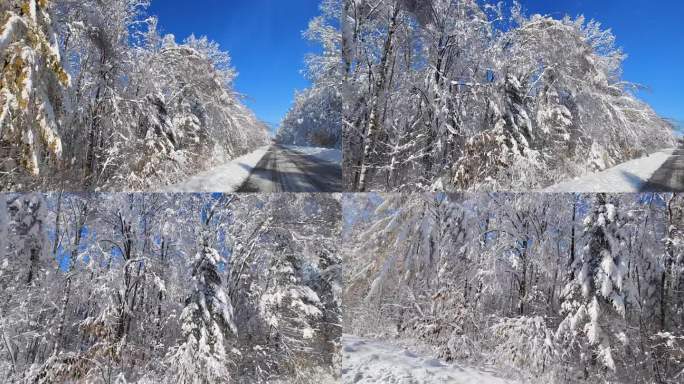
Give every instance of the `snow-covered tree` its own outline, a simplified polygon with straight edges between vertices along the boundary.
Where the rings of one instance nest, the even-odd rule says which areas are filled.
[[[7,210],[7,205],[6,198],[5,194],[0,194],[0,259],[1,259],[0,263],[5,263],[6,257],[6,248],[8,244],[6,242],[8,228],[9,222]]]
[[[312,87],[296,95],[294,104],[281,123],[277,138],[279,142],[293,145],[327,147],[339,148],[341,144],[342,120],[341,110],[342,106],[342,99],[335,89],[330,87]]]
[[[338,198],[328,195],[312,200],[297,193],[261,197],[264,210],[256,217],[251,213],[251,223],[237,215],[236,224],[244,228],[234,231],[237,235],[230,266],[232,284],[230,293],[236,308],[236,320],[245,325],[245,331],[240,334],[240,377],[256,382],[271,381],[287,376],[293,382],[309,382],[316,374],[316,367],[339,367],[339,343],[341,335],[340,260],[337,254],[338,245],[340,208]],[[244,272],[255,268],[262,272],[255,275]]]
[[[45,257],[49,249],[47,237],[46,203],[43,196],[39,194],[31,194],[24,196],[20,195],[13,198],[8,202],[8,209],[12,219],[9,236],[10,242],[10,253],[15,264],[19,269],[13,277],[23,281],[26,285],[31,285],[40,280],[41,274],[45,273],[46,263]]]
[[[344,322],[346,331],[356,335],[400,339],[402,345],[428,345],[439,358],[494,365],[502,375],[521,377],[530,382],[576,383],[588,380],[617,382],[642,381],[676,382],[681,371],[682,327],[673,304],[667,304],[665,325],[660,322],[662,303],[678,301],[680,296],[672,289],[669,262],[667,250],[670,242],[671,219],[678,221],[682,200],[669,194],[608,195],[502,194],[438,194],[351,195],[344,201],[345,227],[341,244],[345,262]]]
[[[662,329],[666,329],[669,321],[678,322],[684,322],[684,319],[678,320],[676,315],[684,312],[684,297],[681,293],[684,288],[684,196],[681,194],[673,194],[667,201],[667,231],[665,241],[665,253],[663,259],[663,267],[660,279],[661,290],[660,309],[660,320]],[[673,316],[669,319],[668,312]]]
[[[268,142],[268,130],[245,105],[233,86],[235,71],[226,52],[205,37],[191,37],[179,44],[172,36],[161,36],[157,29],[157,19],[148,13],[149,0],[70,0],[38,1],[12,0],[1,4],[0,44],[4,65],[0,79],[0,141],[2,190],[25,190],[27,185],[74,190],[143,190],[173,183],[202,168],[245,154]]]
[[[62,144],[59,133],[59,111],[62,107],[62,89],[69,85],[70,79],[62,66],[58,44],[58,38],[53,29],[51,2],[34,0],[7,0],[0,5],[0,61],[4,62],[0,75],[0,153],[4,159],[0,165],[3,171],[11,176],[22,173],[16,169],[20,168],[32,176],[37,176],[45,166],[49,156],[57,161],[62,156]],[[15,188],[12,184],[16,180],[5,180],[1,189]]]
[[[416,191],[435,189],[528,190],[617,164],[674,143],[671,126],[634,95],[633,88],[621,79],[622,51],[615,47],[615,37],[598,23],[581,17],[557,19],[549,16],[525,15],[517,2],[511,6],[468,0],[394,1],[376,2],[347,0],[340,11],[343,20],[334,27],[341,34],[340,50],[344,86],[339,87],[342,96],[346,184],[353,190]]]
[[[226,351],[226,336],[237,334],[237,329],[233,321],[233,309],[229,299],[223,287],[223,282],[218,271],[219,265],[223,262],[221,257],[216,250],[211,248],[208,244],[204,244],[202,249],[195,258],[193,269],[194,292],[188,299],[180,317],[183,341],[169,357],[167,363],[169,367],[167,379],[186,384],[198,384],[231,381],[228,367],[230,360]]]
[[[25,195],[12,195],[5,198],[7,213],[6,217],[3,259],[0,270],[0,288],[3,292],[3,299],[0,305],[0,322],[2,330],[0,335],[3,339],[3,354],[10,358],[0,365],[13,373],[23,372],[38,360],[42,358],[49,339],[49,332],[41,325],[49,319],[48,312],[43,309],[49,301],[49,283],[54,281],[50,273],[51,267],[49,257],[50,246],[48,237],[49,225],[47,218],[47,202],[42,194],[27,194]]]
[[[273,282],[261,296],[259,306],[260,312],[270,329],[272,341],[276,349],[284,348],[284,354],[290,354],[292,358],[304,352],[309,340],[313,339],[317,331],[314,324],[323,316],[323,304],[315,291],[302,282],[302,265],[291,255],[274,259],[268,271],[268,279]]]
[[[334,256],[340,206],[335,197],[307,195],[265,196],[130,194],[79,194],[57,193],[48,195],[3,195],[7,215],[0,214],[1,249],[0,262],[0,375],[7,383],[87,382],[91,383],[176,381],[188,383],[264,381],[311,382],[334,375],[341,334],[338,261]],[[269,294],[286,293],[281,302],[267,300]],[[268,320],[278,320],[278,327],[272,330]],[[275,209],[288,202],[286,209]]]
[[[582,251],[574,285],[568,288],[568,292],[580,292],[580,297],[569,297],[564,306],[569,315],[559,328],[560,337],[581,338],[587,341],[580,341],[579,346],[584,349],[584,363],[594,365],[597,361],[614,372],[617,368],[615,355],[622,347],[628,345],[629,341],[625,333],[626,297],[624,281],[627,265],[624,247],[624,239],[621,231],[624,224],[616,200],[609,201],[605,194],[598,194],[589,215],[584,220],[585,234],[588,240]]]
[[[310,21],[308,29],[304,33],[305,38],[319,45],[322,49],[321,53],[307,55],[305,75],[313,84],[308,88],[295,94],[293,104],[281,123],[277,135],[277,140],[283,143],[295,145],[340,148],[342,144],[342,125],[343,97],[341,90],[344,86],[344,69],[338,53],[342,50],[342,33],[334,26],[339,25],[342,12],[343,1],[333,0],[323,0],[320,6],[321,14]]]

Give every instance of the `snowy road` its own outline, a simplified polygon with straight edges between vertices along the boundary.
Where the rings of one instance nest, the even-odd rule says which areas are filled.
[[[673,152],[671,156],[652,176],[642,188],[642,191],[647,192],[684,192],[684,149],[678,149]]]
[[[342,192],[342,171],[340,162],[327,161],[319,156],[308,154],[280,145],[271,146],[261,160],[252,171],[249,177],[238,190],[238,192],[257,192],[261,193],[274,192]]]
[[[403,348],[381,341],[365,339],[349,335],[343,335],[343,352],[342,383],[366,384],[374,383],[411,384],[476,384],[510,384],[515,383],[497,377],[492,373],[481,370],[443,362],[433,358],[422,357],[408,349]]]
[[[162,191],[177,193],[213,192],[232,193],[238,189],[249,176],[254,168],[268,150],[269,146],[264,146],[252,152],[239,157],[195,175],[181,183],[165,187]]]
[[[570,192],[593,193],[605,192],[618,193],[663,192],[684,191],[684,158],[682,150],[669,149],[654,153],[639,159],[631,160],[604,171],[560,183],[545,189],[544,192]]]

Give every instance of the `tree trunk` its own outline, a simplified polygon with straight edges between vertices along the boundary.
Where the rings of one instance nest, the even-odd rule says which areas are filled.
[[[380,127],[380,98],[384,90],[388,75],[389,67],[389,58],[392,53],[393,47],[392,41],[397,28],[398,23],[399,7],[395,6],[391,17],[387,35],[384,46],[380,67],[380,73],[376,82],[374,91],[371,102],[370,114],[366,131],[363,155],[361,162],[361,168],[358,183],[356,190],[359,192],[365,192],[367,188],[367,179],[370,166],[370,158],[375,146]]]

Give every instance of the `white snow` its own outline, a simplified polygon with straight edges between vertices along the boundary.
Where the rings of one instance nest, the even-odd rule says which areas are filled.
[[[9,12],[10,17],[5,21],[4,25],[2,25],[3,29],[0,35],[0,51],[4,51],[12,42],[13,37],[15,32],[18,27],[24,26],[25,28],[25,23],[22,18],[12,12]]]
[[[285,145],[284,147],[315,158],[321,161],[335,163],[342,163],[342,151],[336,149],[316,147],[305,147],[299,146]]]
[[[608,192],[622,193],[639,192],[646,183],[653,175],[668,159],[673,153],[674,149],[670,149],[654,153],[646,157],[629,161],[604,171],[557,184],[542,191],[545,192],[576,192],[585,193]]]
[[[231,193],[236,191],[246,180],[267,151],[270,146],[264,146],[255,151],[230,161],[224,164],[201,173],[194,176],[182,183],[171,186],[165,188],[167,192],[214,192]]]
[[[302,336],[304,340],[312,339],[315,333],[313,329],[309,327],[307,327],[302,330]]]
[[[516,383],[498,377],[492,372],[444,362],[434,358],[421,356],[413,351],[390,343],[377,340],[370,340],[350,335],[343,335],[343,353],[342,382],[362,384],[371,383],[420,384],[436,383],[471,384],[493,384]]]

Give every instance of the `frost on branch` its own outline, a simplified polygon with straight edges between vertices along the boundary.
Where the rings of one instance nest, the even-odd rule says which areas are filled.
[[[236,336],[237,328],[233,321],[233,308],[226,293],[223,288],[223,282],[218,272],[219,263],[223,260],[216,250],[205,245],[203,250],[196,256],[193,268],[193,274],[194,292],[186,301],[185,307],[180,314],[180,319],[182,334],[184,341],[167,359],[169,370],[167,374],[167,379],[184,383],[205,383],[231,381],[228,366],[230,362],[226,348],[226,337]]]
[[[22,190],[44,186],[48,189],[93,190],[138,190],[156,189],[181,180],[196,172],[250,152],[268,143],[268,131],[234,90],[233,81],[236,73],[230,62],[230,56],[208,38],[191,36],[179,44],[172,35],[162,37],[157,29],[157,19],[148,13],[149,0],[87,0],[79,1],[7,0],[0,5],[0,61],[5,63],[0,74],[0,152],[3,190]]]
[[[621,217],[615,199],[609,202],[605,194],[598,194],[590,213],[584,220],[585,231],[588,241],[583,247],[581,258],[578,265],[576,278],[566,290],[570,292],[580,292],[580,296],[570,297],[566,305],[569,311],[568,316],[559,327],[559,337],[573,339],[586,337],[584,346],[588,351],[584,358],[589,365],[599,362],[611,370],[617,369],[613,354],[614,350],[627,346],[628,340],[613,335],[624,334],[627,292],[624,285],[627,263],[624,256],[625,251],[624,227],[625,223]]]
[[[339,300],[339,261],[334,256],[339,205],[335,197],[306,195],[263,196],[131,194],[78,194],[58,193],[50,194],[0,195],[0,288],[3,299],[0,305],[0,375],[5,382],[46,384],[59,382],[110,383],[147,383],[318,382],[333,379],[339,363],[338,351],[341,333],[341,304]],[[274,238],[278,232],[289,236]]]
[[[340,43],[338,69],[331,77],[343,79],[334,87],[342,94],[346,181],[352,190],[415,191],[436,189],[445,190],[531,190],[599,170],[675,145],[672,126],[636,97],[633,86],[623,81],[620,73],[625,55],[615,44],[615,36],[595,21],[578,18],[523,14],[521,5],[464,0],[400,1],[363,1],[344,1],[339,13],[342,20],[335,29]]]
[[[342,134],[344,95],[341,91],[344,81],[343,69],[338,55],[343,46],[341,33],[336,29],[342,10],[343,1],[326,0],[321,2],[320,8],[323,14],[310,21],[308,29],[304,33],[304,37],[322,47],[322,52],[318,54],[309,54],[306,58],[305,74],[313,84],[308,88],[295,94],[295,99],[293,105],[280,123],[277,135],[279,142],[293,145],[341,148],[343,140]]]
[[[684,327],[680,314],[683,296],[677,291],[682,285],[682,210],[684,206],[681,196],[672,194],[600,195],[490,193],[486,194],[429,194],[352,195],[345,200],[345,232],[341,243],[345,263],[344,317],[345,331],[361,338],[374,339],[409,350],[419,348],[460,367],[480,364],[494,369],[500,377],[523,382],[577,383],[582,382],[648,382],[679,383],[682,370],[682,338]]]
[[[31,176],[38,176],[50,157],[58,161],[62,155],[62,144],[59,134],[59,113],[62,106],[62,89],[70,84],[69,76],[62,67],[57,37],[53,29],[51,5],[49,1],[29,0],[7,0],[0,5],[0,62],[4,62],[0,76],[0,154],[3,158],[0,168],[3,172],[14,173],[18,167]],[[3,190],[13,184],[16,180],[3,181]]]

